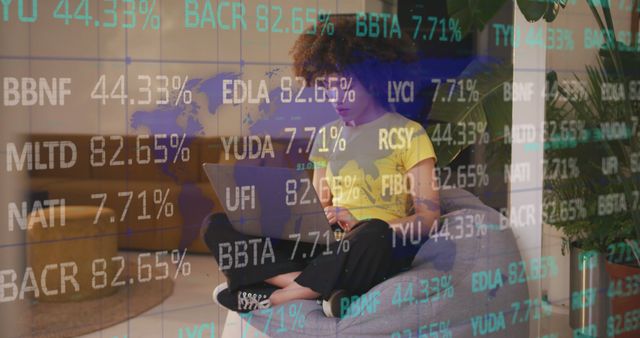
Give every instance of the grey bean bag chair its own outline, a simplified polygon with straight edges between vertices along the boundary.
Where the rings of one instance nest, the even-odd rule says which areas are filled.
[[[524,314],[528,306],[531,313],[542,310],[529,299],[526,279],[520,270],[510,276],[509,265],[513,262],[521,271],[521,256],[510,228],[500,229],[501,215],[464,189],[441,191],[441,221],[449,221],[448,233],[456,239],[439,236],[433,236],[423,244],[414,261],[411,270],[399,274],[374,287],[352,304],[343,318],[328,318],[323,314],[321,306],[315,301],[308,300],[291,302],[266,310],[257,310],[242,316],[253,327],[271,337],[407,337],[434,338],[488,336],[495,337],[513,337],[528,335],[529,321]],[[487,233],[475,228],[482,217]]]

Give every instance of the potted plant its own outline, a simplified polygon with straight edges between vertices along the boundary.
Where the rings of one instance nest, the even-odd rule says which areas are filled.
[[[545,186],[546,221],[564,232],[563,253],[569,248],[571,252],[571,308],[574,318],[600,317],[597,329],[600,334],[620,333],[624,331],[609,327],[610,322],[632,309],[620,306],[630,301],[640,303],[639,292],[621,291],[633,286],[633,276],[639,273],[637,256],[638,222],[638,176],[632,174],[632,158],[639,148],[636,140],[629,137],[629,132],[613,132],[614,125],[631,126],[634,117],[625,100],[609,101],[601,95],[604,87],[616,82],[605,65],[606,55],[602,55],[597,67],[587,67],[588,80],[583,90],[576,90],[557,85],[559,95],[547,105],[547,120],[550,125],[560,126],[567,121],[573,121],[576,128],[569,127],[563,135],[556,133],[550,134],[546,144],[547,174]],[[587,323],[574,323],[574,327],[583,328]],[[590,316],[580,316],[587,311]],[[585,280],[591,281],[591,285],[585,284]]]
[[[639,328],[631,319],[640,301],[640,183],[640,66],[639,46],[623,44],[615,40],[615,30],[608,0],[595,1],[585,0],[601,30],[612,34],[605,34],[605,47],[599,52],[597,65],[586,67],[587,78],[583,86],[581,80],[559,83],[554,72],[548,74],[549,95],[546,108],[547,124],[550,128],[545,144],[545,220],[564,232],[563,254],[569,248],[573,259],[571,279],[580,282],[572,285],[572,308],[592,319],[599,316],[598,326],[583,327],[585,323],[575,326],[590,335],[625,337],[638,336]],[[438,124],[456,125],[460,121],[481,122],[490,132],[492,140],[500,140],[500,128],[510,124],[511,105],[507,102],[497,102],[491,92],[501,92],[501,83],[506,79],[494,68],[496,76],[486,76],[493,71],[481,72],[476,76],[481,95],[479,101],[471,104],[433,106],[433,123],[427,131],[435,133]],[[493,0],[481,6],[477,1],[448,0],[449,13],[460,20],[460,25],[466,31],[482,28],[505,1]],[[542,19],[553,21],[567,0],[518,0],[518,7],[529,21]],[[447,144],[436,149],[448,161],[453,160],[467,145]],[[632,31],[637,31],[638,13],[632,10]],[[596,288],[584,287],[589,277],[596,286],[598,278],[603,283]],[[596,307],[594,299],[599,295],[604,296]],[[498,151],[502,142],[491,142]],[[632,41],[637,42],[637,32],[632,32]],[[633,1],[633,8],[638,8],[638,1]],[[509,64],[498,67],[510,69]]]
[[[631,47],[610,39],[605,48],[599,52],[597,66],[586,66],[587,81],[584,87],[578,90],[556,83],[558,95],[547,104],[547,119],[558,125],[563,121],[576,121],[577,128],[566,137],[550,135],[546,157],[553,159],[569,159],[579,171],[579,178],[551,177],[546,180],[546,202],[556,206],[572,201],[579,206],[575,217],[560,217],[551,223],[565,234],[563,251],[569,246],[572,252],[572,278],[579,281],[572,286],[572,313],[590,312],[591,316],[601,316],[596,332],[603,335],[621,337],[637,336],[640,328],[624,322],[624,318],[640,304],[640,251],[638,245],[640,234],[639,202],[640,198],[640,149],[637,128],[640,111],[637,104],[640,97],[636,97],[634,83],[640,79],[637,69],[640,59],[638,53],[627,52]],[[613,31],[613,23],[609,20],[601,21],[599,17],[597,21]],[[586,276],[591,276],[594,284],[583,289],[578,288],[585,285]],[[599,308],[594,301],[595,297],[600,300]],[[582,327],[588,323],[582,323],[576,327]],[[598,288],[596,295],[592,289]]]

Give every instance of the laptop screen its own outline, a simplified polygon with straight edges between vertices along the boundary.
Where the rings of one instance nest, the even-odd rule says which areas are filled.
[[[283,239],[290,239],[299,235],[303,241],[312,243],[317,240],[317,231],[322,237],[326,231],[329,238],[333,238],[331,229],[328,223],[311,179],[305,171],[296,170],[291,168],[220,164],[204,164],[204,169],[234,229],[249,235]]]

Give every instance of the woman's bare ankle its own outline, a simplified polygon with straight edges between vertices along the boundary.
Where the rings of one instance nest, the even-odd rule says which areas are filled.
[[[283,290],[281,289],[273,292],[269,298],[269,300],[272,306],[278,305],[287,301],[286,298],[282,294]]]
[[[302,272],[296,271],[278,275],[265,280],[265,282],[278,287],[283,288],[284,288],[293,283],[295,279]]]

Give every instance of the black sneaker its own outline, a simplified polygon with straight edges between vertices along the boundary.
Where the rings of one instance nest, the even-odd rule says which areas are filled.
[[[271,304],[269,298],[272,293],[277,289],[275,286],[271,286],[267,284],[258,286],[245,288],[233,293],[229,289],[226,282],[217,286],[214,290],[212,296],[214,302],[230,310],[243,313],[252,311],[258,309],[263,309],[270,308]]]
[[[345,290],[335,290],[331,295],[328,300],[323,300],[322,304],[323,312],[327,317],[340,318],[342,313],[342,307],[343,305],[347,307],[350,305],[350,294]],[[346,299],[346,302],[343,302],[343,299]]]

